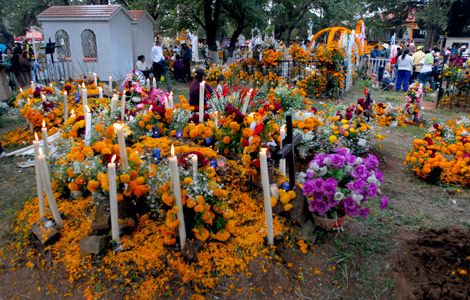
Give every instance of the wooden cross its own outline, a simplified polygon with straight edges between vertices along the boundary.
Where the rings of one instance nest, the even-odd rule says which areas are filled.
[[[286,118],[287,132],[285,139],[283,141],[283,147],[279,151],[279,152],[274,154],[274,159],[278,160],[283,159],[287,159],[288,168],[289,176],[289,185],[292,190],[295,185],[295,161],[294,150],[297,145],[302,141],[302,135],[300,134],[293,136],[292,116],[287,114]]]

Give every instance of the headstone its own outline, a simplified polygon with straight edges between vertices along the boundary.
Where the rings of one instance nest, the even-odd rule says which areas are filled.
[[[106,247],[107,244],[109,240],[109,236],[103,236],[94,235],[90,236],[86,236],[84,237],[80,240],[80,252],[81,256],[85,256],[93,254],[93,255],[97,255],[101,253]]]
[[[103,204],[105,203],[100,203],[97,208],[96,210],[94,219],[92,223],[92,230],[93,234],[108,234],[110,230],[110,214],[109,205]]]
[[[54,243],[60,238],[60,233],[57,226],[53,221],[49,220],[44,217],[43,216],[40,220],[34,223],[31,230],[33,235],[41,244],[43,246],[49,245]]]
[[[292,203],[293,207],[290,212],[291,219],[295,221],[294,222],[300,226],[304,226],[308,219],[309,215],[308,205],[304,195],[302,189],[296,186],[295,185],[294,190],[296,193],[296,198],[293,199]]]
[[[192,240],[187,240],[185,246],[182,251],[182,255],[189,261],[191,261],[195,260],[196,257],[198,252],[201,248],[203,244],[198,240],[196,239],[190,239]]]

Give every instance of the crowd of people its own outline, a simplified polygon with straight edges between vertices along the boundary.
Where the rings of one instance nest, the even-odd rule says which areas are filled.
[[[397,91],[402,90],[406,92],[411,82],[418,80],[425,86],[429,83],[429,87],[434,91],[437,89],[437,83],[439,80],[439,70],[446,64],[454,66],[465,67],[469,56],[469,50],[464,46],[458,47],[454,44],[452,48],[440,49],[436,47],[431,49],[425,49],[421,45],[416,47],[412,44],[406,45],[402,42],[398,47],[392,48],[383,43],[381,50],[377,44],[370,54],[370,58],[387,58],[388,62],[383,70],[379,70],[381,76],[379,76],[384,87],[394,86]]]
[[[151,50],[151,65],[148,65],[145,61],[145,55],[139,55],[135,67],[136,70],[141,72],[147,78],[155,78],[158,87],[160,87],[161,81],[165,81],[167,90],[171,90],[170,61],[173,64],[173,76],[176,81],[181,82],[190,82],[191,78],[191,71],[192,51],[189,47],[186,42],[181,42],[180,47],[176,46],[171,48],[169,47],[163,47],[162,42],[162,36],[156,36],[155,43]]]
[[[0,51],[0,63],[7,67],[6,69],[8,77],[9,85],[12,89],[18,86],[23,87],[29,85],[32,79],[32,71],[33,67],[34,55],[30,45],[27,43],[23,45],[19,43],[15,43],[14,45],[5,45]]]

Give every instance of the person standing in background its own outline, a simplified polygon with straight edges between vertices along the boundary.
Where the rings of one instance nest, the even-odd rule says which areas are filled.
[[[396,90],[399,92],[403,83],[403,87],[404,93],[408,91],[409,82],[413,67],[412,59],[408,52],[410,52],[408,48],[407,47],[399,58],[398,56],[397,63],[398,69],[396,81]]]
[[[152,61],[153,61],[152,67],[154,76],[157,82],[157,87],[159,87],[162,74],[163,74],[164,62],[163,50],[161,44],[161,37],[157,35],[156,39],[155,44],[151,50]]]
[[[422,66],[422,61],[425,55],[426,54],[422,51],[423,47],[424,46],[419,46],[415,49],[417,50],[412,56],[413,69],[413,73],[411,79],[411,81],[418,79],[420,75]]]
[[[192,51],[184,41],[182,44],[182,56],[184,67],[184,77],[186,82],[190,82],[191,75],[190,66],[191,68],[192,55]]]

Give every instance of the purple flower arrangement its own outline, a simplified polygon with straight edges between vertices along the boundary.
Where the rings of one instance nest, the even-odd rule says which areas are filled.
[[[313,213],[323,217],[336,218],[346,215],[352,217],[356,217],[360,216],[364,218],[368,217],[370,209],[369,202],[377,199],[381,193],[380,188],[384,179],[383,173],[378,168],[379,163],[377,157],[371,153],[366,158],[357,157],[350,153],[348,149],[344,148],[338,148],[334,154],[317,154],[309,164],[308,168],[304,175],[303,193],[307,198],[309,210]],[[380,205],[381,209],[385,209],[388,205],[388,198],[384,195],[380,201]]]

